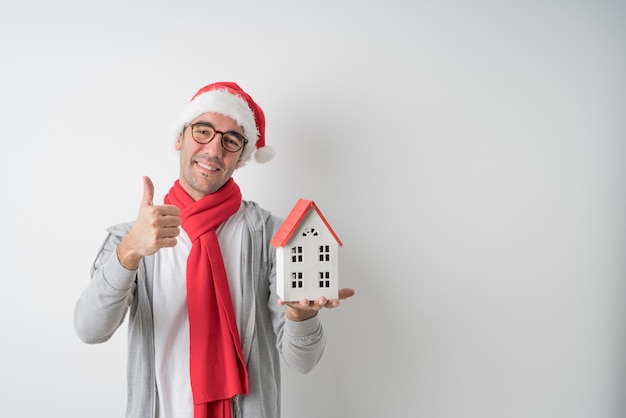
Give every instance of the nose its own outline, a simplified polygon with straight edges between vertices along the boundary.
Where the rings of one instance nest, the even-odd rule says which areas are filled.
[[[223,157],[224,150],[222,144],[222,137],[223,133],[217,131],[212,139],[212,140],[207,143],[203,145],[203,149],[210,155],[219,158]]]

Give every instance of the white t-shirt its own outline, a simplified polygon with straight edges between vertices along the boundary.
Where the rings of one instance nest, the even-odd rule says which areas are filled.
[[[155,255],[155,266],[153,292],[153,306],[156,380],[159,396],[159,418],[193,418],[193,405],[190,378],[189,353],[190,349],[189,328],[186,293],[186,263],[192,244],[186,232],[182,228],[175,247],[161,249]],[[238,211],[216,230],[228,278],[234,308],[241,335],[240,321],[242,305],[241,262],[241,242],[245,208],[243,202]]]

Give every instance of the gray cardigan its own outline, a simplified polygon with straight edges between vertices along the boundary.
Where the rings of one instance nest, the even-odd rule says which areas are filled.
[[[298,323],[285,318],[285,307],[277,304],[275,261],[275,249],[268,244],[282,221],[253,202],[243,201],[246,206],[242,242],[243,330],[241,338],[249,376],[249,394],[232,400],[237,418],[280,418],[280,354],[288,366],[302,373],[308,373],[317,364],[324,350],[326,339],[319,316]],[[152,306],[152,295],[154,256],[145,257],[137,270],[126,270],[114,254],[117,246],[133,224],[123,223],[109,228],[107,237],[92,266],[91,279],[75,306],[74,320],[76,332],[82,341],[91,344],[106,342],[122,324],[128,314],[127,418],[158,418],[158,394],[155,381]]]

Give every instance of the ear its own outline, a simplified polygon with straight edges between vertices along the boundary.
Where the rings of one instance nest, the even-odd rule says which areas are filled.
[[[180,151],[182,147],[183,133],[181,133],[178,137],[175,143],[175,149],[178,151]]]

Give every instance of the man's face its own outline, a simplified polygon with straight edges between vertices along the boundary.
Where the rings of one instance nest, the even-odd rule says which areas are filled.
[[[221,142],[222,134],[216,133],[215,137],[208,144],[199,144],[192,138],[191,127],[186,127],[175,143],[175,147],[180,153],[180,184],[194,200],[198,200],[207,195],[216,192],[229,180],[235,169],[239,167],[240,160],[243,148],[236,152],[229,152],[224,149]],[[218,131],[225,132],[234,131],[243,134],[243,129],[231,118],[218,113],[208,112],[202,114],[190,122],[193,124],[201,122],[210,124]]]

